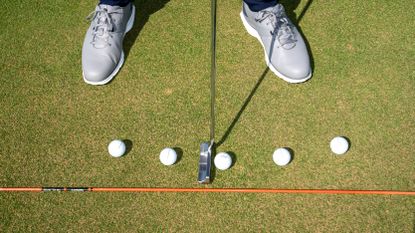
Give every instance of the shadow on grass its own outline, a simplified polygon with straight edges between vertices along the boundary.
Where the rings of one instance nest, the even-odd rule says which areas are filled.
[[[130,51],[135,42],[144,26],[148,21],[150,16],[154,13],[163,8],[170,0],[133,0],[133,4],[135,5],[136,11],[133,28],[126,35],[123,42],[124,61],[127,61]],[[114,80],[113,78],[111,81],[106,84],[111,84]]]
[[[313,2],[315,0],[307,0],[307,2],[301,12],[297,17],[294,11],[296,10],[301,1],[302,0],[280,0],[279,3],[280,3],[285,7],[286,11],[287,14],[292,21],[297,25],[298,25]]]
[[[349,145],[349,147],[347,151],[350,151],[352,147],[352,143],[350,139],[348,137],[344,136],[341,137],[345,138]]]
[[[237,162],[237,158],[235,153],[231,151],[227,151],[229,152],[225,152],[229,154],[232,160],[232,163],[229,169],[233,167],[236,163]]]
[[[175,164],[179,163],[182,159],[183,155],[183,151],[182,149],[178,147],[173,147],[175,148],[171,148],[176,152],[177,156],[177,159],[175,163]]]
[[[124,144],[125,142],[126,147],[126,151],[124,155],[124,156],[128,155],[131,151],[133,147],[133,142],[131,140],[127,139],[123,140]]]
[[[266,76],[269,70],[268,66],[263,72],[251,92],[248,96],[244,102],[244,103],[239,111],[226,131],[220,140],[218,141],[217,146],[218,147],[224,143],[230,134],[242,115],[244,111],[248,105],[258,89],[261,84]]]
[[[283,147],[286,149],[290,152],[291,156],[291,160],[290,161],[287,165],[292,163],[292,162],[295,158],[295,153],[293,149],[288,147]]]
[[[306,13],[313,1],[314,0],[308,0],[299,16],[297,17],[294,11],[298,6],[301,0],[281,0],[280,3],[285,7],[287,15],[293,22],[302,36],[306,44],[309,53],[312,70],[314,70],[314,61],[311,50],[309,44],[301,30],[301,29],[298,25]],[[269,70],[268,66],[263,72],[249,95],[246,99],[244,103],[241,108],[224,134],[217,144],[217,148],[224,143],[228,137],[239,120],[244,111],[255,94],[260,85],[264,79]]]
[[[133,45],[138,37],[144,26],[148,21],[150,16],[164,7],[170,0],[137,0],[133,2],[136,8],[136,13],[135,18],[134,25],[131,31],[127,33],[126,37],[125,37],[123,45],[125,54],[125,59],[127,60],[131,49]],[[156,28],[153,29],[156,30]]]
[[[210,179],[210,183],[213,183],[215,179],[217,170],[214,164],[214,159],[217,153],[217,145],[212,147],[212,155],[213,155],[211,159],[211,170]]]

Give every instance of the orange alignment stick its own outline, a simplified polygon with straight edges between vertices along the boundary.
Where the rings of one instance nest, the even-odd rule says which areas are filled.
[[[174,192],[203,193],[274,193],[307,194],[339,194],[379,195],[415,195],[415,191],[405,191],[383,190],[353,190],[331,189],[261,189],[239,188],[158,188],[120,187],[4,187],[0,188],[0,192],[46,192],[50,191],[73,192]]]

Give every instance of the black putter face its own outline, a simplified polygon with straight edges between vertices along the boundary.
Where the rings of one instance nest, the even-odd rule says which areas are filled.
[[[200,154],[199,167],[198,182],[201,184],[205,184],[210,183],[211,169],[211,151],[209,150],[210,144],[207,142],[205,142],[200,145]]]

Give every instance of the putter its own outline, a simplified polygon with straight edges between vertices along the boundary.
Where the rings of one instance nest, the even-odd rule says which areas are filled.
[[[210,101],[211,108],[210,130],[210,142],[203,142],[200,146],[200,156],[199,165],[198,182],[201,184],[206,184],[210,183],[211,179],[211,166],[212,158],[215,153],[215,109],[215,87],[216,65],[216,4],[216,0],[211,0],[211,37],[211,62],[210,85],[211,90]]]

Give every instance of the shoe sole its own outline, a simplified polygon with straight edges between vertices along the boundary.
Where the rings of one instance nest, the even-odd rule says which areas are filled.
[[[84,72],[82,73],[84,81],[88,84],[93,85],[104,85],[111,81],[114,78],[121,68],[124,62],[124,51],[122,51],[121,55],[120,60],[112,73],[105,79],[101,81],[96,82],[90,81],[85,78]],[[136,6],[132,5],[132,10],[131,15],[127,23],[125,33],[124,31],[123,40],[125,36],[132,28],[134,23],[135,15],[135,7]]]
[[[249,24],[246,20],[243,11],[241,11],[240,16],[244,26],[248,33],[252,36],[258,39],[264,50],[266,64],[270,69],[273,72],[280,78],[287,82],[292,83],[301,83],[306,81],[311,78],[312,73],[310,71],[310,74],[306,77],[302,79],[292,79],[284,75],[277,70],[272,64],[269,60],[266,50],[266,49],[257,31],[251,26]]]

